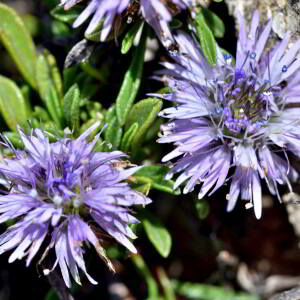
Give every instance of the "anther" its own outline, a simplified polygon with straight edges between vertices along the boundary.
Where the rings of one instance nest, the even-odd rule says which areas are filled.
[[[286,72],[288,68],[285,64],[282,68],[282,72]]]
[[[251,52],[250,54],[250,58],[253,59],[257,58],[256,57],[256,53],[255,52]]]

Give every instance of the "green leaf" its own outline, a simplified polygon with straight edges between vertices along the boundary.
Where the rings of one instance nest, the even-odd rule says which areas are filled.
[[[103,26],[103,20],[101,20],[99,24],[96,27],[93,32],[86,34],[88,33],[85,33],[84,38],[88,40],[96,42],[100,42],[101,41],[100,39],[101,33]]]
[[[25,25],[32,37],[38,36],[40,34],[42,26],[41,22],[39,18],[33,15],[28,14],[22,16],[22,19]]]
[[[19,133],[13,132],[5,132],[3,133],[5,137],[7,137],[14,147],[18,148],[19,149],[23,149],[24,147],[24,145],[20,137]]]
[[[163,122],[162,118],[158,118],[160,119],[157,119],[152,123],[150,127],[147,131],[145,135],[144,142],[153,141],[153,139],[157,139],[158,135],[158,133],[160,130],[160,128],[164,121]]]
[[[70,129],[75,131],[75,133],[77,132],[79,124],[80,102],[81,101],[80,96],[80,91],[78,85],[75,83],[67,92],[64,97],[64,114],[66,122],[66,124]]]
[[[58,20],[66,23],[71,24],[76,20],[83,8],[78,5],[71,8],[72,9],[65,10],[63,6],[57,6],[53,9],[52,9],[50,13],[51,15],[52,16]]]
[[[39,106],[35,106],[34,108],[34,112],[32,113],[32,117],[34,117],[43,122],[46,122],[50,121],[50,117],[48,113],[44,108]]]
[[[176,300],[176,296],[175,295],[170,281],[165,271],[162,267],[158,267],[157,270],[157,275],[160,283],[164,292],[164,296],[165,300]]]
[[[196,201],[195,206],[196,212],[197,210],[197,214],[199,218],[199,219],[203,220],[204,219],[209,215],[210,209],[208,202],[204,199],[203,199]]]
[[[212,31],[215,37],[220,38],[221,38],[224,36],[225,32],[225,26],[222,20],[214,13],[208,9],[204,8],[203,7],[203,11],[202,11],[206,22],[209,27]]]
[[[23,96],[21,91],[15,83],[11,80],[0,75],[0,109],[3,116],[8,126],[11,130],[15,131],[18,124],[22,125],[27,121],[28,117],[28,105],[26,104],[26,100]]]
[[[54,36],[61,37],[67,36],[72,34],[73,32],[71,28],[66,24],[60,21],[54,20],[51,24],[51,32]]]
[[[42,98],[46,105],[50,115],[55,122],[58,127],[62,129],[63,118],[61,94],[62,94],[62,84],[60,76],[58,72],[54,57],[45,51],[45,53],[40,55],[37,59],[36,73],[39,80],[37,81],[38,85],[38,90],[41,98]]]
[[[144,23],[141,21],[137,21],[130,29],[126,34],[123,40],[122,39],[121,52],[122,54],[126,54],[131,48],[133,44],[134,39],[141,26],[144,26]]]
[[[144,167],[134,174],[134,176],[139,183],[151,183],[151,187],[161,191],[177,195],[181,194],[179,189],[175,190],[173,189],[174,183],[172,180],[166,180],[165,177],[169,169],[167,166],[151,165],[153,166],[148,166]]]
[[[125,132],[123,137],[120,149],[125,152],[129,152],[131,147],[131,144],[139,127],[138,123],[133,123],[129,129]]]
[[[58,300],[60,299],[57,294],[55,290],[53,289],[54,288],[50,289],[48,293],[46,295],[44,299],[45,300]]]
[[[36,53],[35,46],[32,39],[30,34],[22,20],[18,14],[11,8],[5,5],[0,3],[0,39],[3,43],[9,53],[18,67],[21,73],[30,85],[34,88],[36,88],[36,78],[35,74],[36,58]]]
[[[142,224],[148,237],[150,241],[156,249],[160,254],[161,255],[166,258],[169,254],[171,250],[172,242],[171,236],[167,229],[163,226],[157,218],[151,214],[145,211],[143,211],[142,216]]]
[[[105,117],[105,123],[110,123],[112,118],[114,118],[116,115],[115,108],[116,110],[115,105],[112,105],[107,111]]]
[[[144,60],[146,41],[146,35],[142,35],[142,37],[138,47],[135,51],[135,53],[130,66],[124,77],[124,79],[116,101],[116,112],[118,120],[120,125],[124,125],[128,114],[136,97],[138,91],[140,86],[142,75],[143,70]]]
[[[184,282],[184,283],[174,280],[172,280],[173,287],[177,294],[178,294],[189,299],[202,300],[259,300],[259,298],[255,296],[249,294],[243,293],[239,293],[225,289],[226,288],[211,285],[195,283]]]
[[[23,85],[20,89],[21,92],[25,101],[27,113],[28,117],[29,116],[31,115],[32,111],[30,100],[30,93],[31,89],[29,85],[25,84],[26,85]]]
[[[199,12],[196,16],[195,20],[196,22],[196,28],[197,34],[199,38],[201,46],[202,49],[204,54],[208,60],[209,64],[216,65],[216,42],[215,40],[212,32],[206,23],[204,16],[202,12]]]
[[[44,53],[45,57],[46,57],[49,68],[50,73],[53,84],[58,94],[61,99],[63,98],[63,84],[60,72],[58,67],[56,61],[55,57],[47,50],[45,50]]]
[[[162,101],[156,98],[149,98],[142,100],[135,104],[130,111],[130,112],[126,121],[126,128],[129,128],[134,123],[138,123],[139,128],[133,140],[132,145],[132,149],[137,150],[137,146],[141,143],[143,138],[144,138],[147,131],[156,118],[158,113],[161,109],[162,105]]]
[[[158,287],[156,281],[153,277],[149,269],[145,263],[141,255],[137,254],[136,255],[132,255],[132,261],[136,267],[140,272],[141,273],[143,278],[146,280],[148,289],[148,297],[150,297],[146,299],[158,300],[159,294]]]
[[[114,150],[118,148],[121,142],[123,130],[120,125],[117,118],[115,110],[115,107],[112,108],[114,109],[109,110],[108,114],[107,114],[109,118],[108,125],[104,133],[105,140],[111,144],[111,148]]]
[[[151,187],[151,183],[146,183],[134,188],[137,191],[144,194],[144,195],[148,195],[150,191]]]

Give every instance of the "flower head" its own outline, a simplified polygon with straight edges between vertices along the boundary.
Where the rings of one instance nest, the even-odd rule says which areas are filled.
[[[133,16],[140,12],[143,17],[153,28],[164,45],[168,48],[174,41],[172,35],[168,26],[168,24],[172,19],[172,15],[169,8],[170,6],[178,10],[186,8],[189,5],[193,4],[194,0],[142,0],[138,1],[134,0],[91,0],[88,5],[73,24],[75,28],[79,26],[84,22],[92,15],[94,15],[86,31],[87,34],[93,32],[98,25],[103,22],[100,39],[104,41],[112,29],[117,16],[123,16],[127,17],[127,21],[131,22]],[[66,10],[70,8],[80,1],[77,0],[61,0],[61,5],[63,5]]]
[[[133,190],[125,180],[137,171],[140,167],[125,167],[130,164],[120,159],[127,157],[124,153],[117,151],[109,153],[93,152],[99,134],[90,143],[86,138],[100,125],[96,123],[75,140],[65,138],[50,144],[47,133],[35,128],[29,137],[19,128],[19,132],[25,147],[24,151],[15,150],[7,139],[6,144],[15,152],[15,158],[4,158],[0,165],[0,171],[3,179],[1,183],[11,188],[9,193],[0,197],[0,223],[17,218],[17,222],[6,230],[0,237],[0,253],[16,248],[9,258],[9,262],[27,257],[26,263],[27,267],[36,255],[48,235],[51,240],[43,257],[53,248],[56,254],[56,261],[53,268],[59,264],[66,286],[71,287],[69,272],[77,283],[81,284],[77,269],[81,269],[92,284],[98,283],[87,274],[83,257],[83,242],[92,244],[102,259],[113,269],[111,262],[107,258],[96,233],[89,224],[96,224],[131,251],[136,252],[135,248],[128,238],[135,238],[134,234],[128,226],[128,223],[138,223],[137,219],[131,214],[129,207],[135,205],[144,205],[149,203],[150,199]],[[44,269],[45,274],[49,273],[49,269]]]
[[[181,52],[174,57],[175,63],[164,62],[165,69],[160,72],[164,77],[172,91],[167,94],[161,95],[164,99],[176,102],[177,106],[164,109],[159,115],[173,120],[162,126],[162,135],[158,142],[163,143],[173,143],[177,147],[162,159],[166,161],[178,158],[170,172],[169,177],[176,173],[182,173],[176,180],[175,187],[187,181],[183,193],[191,192],[197,183],[202,184],[199,194],[200,199],[210,191],[209,196],[227,182],[232,181],[227,196],[229,211],[233,209],[239,196],[253,205],[256,217],[260,219],[262,206],[260,178],[265,181],[271,193],[277,195],[279,199],[278,184],[287,184],[291,191],[290,182],[298,178],[298,173],[289,163],[288,152],[300,157],[300,109],[293,104],[300,102],[300,69],[300,60],[296,58],[300,47],[300,40],[288,50],[289,33],[269,51],[264,50],[271,32],[271,20],[264,26],[259,26],[259,14],[256,10],[253,16],[250,32],[246,31],[243,18],[240,16],[240,32],[237,46],[236,65],[230,56],[223,54],[217,45],[217,61],[215,66],[210,65],[196,42],[184,33],[180,33],[175,37]]]

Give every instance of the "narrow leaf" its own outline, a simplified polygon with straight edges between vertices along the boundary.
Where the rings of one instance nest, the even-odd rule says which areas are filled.
[[[221,38],[224,36],[225,32],[225,26],[222,20],[214,13],[208,9],[204,8],[203,9],[203,14],[206,22],[209,27],[212,31],[215,37],[220,38]]]
[[[20,137],[19,133],[15,132],[5,132],[3,133],[5,137],[9,139],[9,140],[12,144],[15,147],[19,149],[23,149],[24,147],[24,145]]]
[[[21,73],[30,85],[34,88],[36,88],[36,78],[35,74],[36,58],[36,52],[34,44],[29,32],[26,27],[19,15],[11,8],[5,5],[0,3],[0,39],[3,43],[9,53],[18,67]]]
[[[142,35],[142,37],[138,47],[135,51],[135,53],[130,66],[128,70],[125,75],[120,91],[116,100],[116,111],[118,120],[120,125],[124,125],[128,114],[130,110],[138,92],[140,86],[142,75],[143,70],[144,60],[146,41],[146,35]]]
[[[65,22],[69,24],[73,24],[73,23],[77,18],[82,10],[83,9],[79,6],[75,6],[70,9],[66,10],[65,10],[63,6],[56,6],[55,8],[51,10],[50,14],[55,18],[60,21]]]
[[[21,91],[15,83],[11,80],[0,75],[0,109],[5,121],[10,129],[15,131],[18,124],[22,125],[27,121],[28,117],[28,111],[27,107],[26,100],[23,96]]]
[[[128,128],[134,123],[138,123],[139,128],[136,134],[132,143],[132,149],[137,149],[137,147],[142,141],[146,134],[146,132],[156,118],[158,113],[161,109],[162,105],[162,101],[156,98],[148,98],[143,100],[142,100],[135,104],[130,111],[128,118],[126,122],[126,128]]]
[[[207,59],[210,64],[215,65],[216,63],[216,42],[215,40],[212,32],[206,23],[204,16],[202,12],[198,13],[195,19],[196,23],[196,28],[197,34],[199,38],[202,50]]]
[[[158,219],[149,213],[144,211],[142,217],[142,223],[148,237],[150,241],[156,249],[162,256],[166,258],[169,254],[171,250],[172,241],[171,236],[167,229],[162,225]]]
[[[133,44],[134,39],[137,33],[141,27],[142,26],[145,24],[141,22],[143,21],[137,21],[129,30],[126,34],[122,42],[121,51],[122,54],[126,54],[131,48]]]
[[[49,112],[49,113],[56,124],[59,128],[62,128],[63,115],[60,95],[60,91],[61,87],[59,83],[57,86],[57,78],[54,77],[57,76],[56,71],[53,71],[53,67],[49,63],[49,57],[48,59],[46,51],[45,54],[41,54],[37,59],[36,73],[39,80],[37,81],[38,85],[38,89],[40,96],[45,103]]]
[[[43,122],[47,122],[50,121],[50,117],[48,113],[44,108],[39,106],[35,106],[34,109],[34,113],[33,111],[32,116]]]
[[[80,96],[80,91],[78,85],[75,83],[67,92],[64,97],[64,116],[66,121],[66,125],[72,130],[76,131],[77,132],[79,124],[80,102],[81,101]]]
[[[134,264],[140,272],[145,279],[147,283],[148,291],[148,300],[152,299],[155,300],[159,300],[159,294],[158,287],[156,281],[153,277],[148,267],[145,263],[141,255],[137,254],[132,256],[132,260]]]
[[[125,152],[129,152],[131,147],[132,142],[139,127],[138,123],[133,123],[130,128],[126,131],[123,137],[120,149]]]
[[[123,130],[120,125],[116,116],[115,114],[110,120],[106,129],[104,133],[105,139],[105,140],[111,144],[112,151],[118,148],[121,142]]]

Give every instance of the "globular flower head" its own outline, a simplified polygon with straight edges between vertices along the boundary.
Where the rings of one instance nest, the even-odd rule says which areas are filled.
[[[140,168],[133,167],[123,160],[126,156],[123,152],[115,151],[110,153],[94,152],[94,147],[99,137],[99,133],[91,142],[87,141],[88,136],[99,126],[98,122],[76,139],[64,138],[54,143],[49,143],[49,134],[39,129],[34,129],[29,137],[19,128],[20,135],[25,147],[24,151],[15,150],[8,140],[4,138],[7,146],[13,150],[14,157],[4,158],[0,164],[0,172],[3,179],[1,183],[7,186],[10,190],[7,194],[0,197],[0,223],[13,219],[17,220],[15,224],[9,227],[0,237],[0,254],[16,247],[9,259],[9,263],[27,256],[26,265],[28,266],[49,236],[51,241],[41,259],[53,248],[56,254],[56,261],[53,268],[59,264],[66,286],[71,287],[70,273],[76,282],[80,285],[79,269],[84,272],[92,284],[98,283],[87,273],[83,256],[83,242],[93,245],[100,256],[112,270],[112,264],[106,256],[101,241],[90,225],[94,224],[93,228],[99,227],[135,254],[136,250],[128,238],[132,239],[136,237],[127,224],[139,222],[131,213],[130,207],[134,205],[144,205],[149,203],[150,199],[132,189],[126,180]],[[44,269],[45,274],[50,273],[49,269]]]
[[[84,22],[92,15],[93,15],[92,19],[86,31],[87,34],[93,32],[98,25],[103,22],[100,39],[104,42],[112,29],[115,21],[118,16],[123,16],[127,17],[127,21],[130,23],[133,17],[139,12],[143,17],[153,28],[162,42],[168,48],[174,41],[168,25],[172,18],[172,15],[169,6],[175,7],[177,10],[184,9],[189,5],[193,4],[194,0],[138,0],[140,1],[132,0],[91,0],[88,5],[73,24],[75,28],[79,26]],[[60,4],[63,5],[66,10],[70,8],[79,2],[78,0],[61,0]]]
[[[296,105],[300,100],[300,73],[299,69],[300,61],[297,57],[300,47],[300,40],[288,50],[289,33],[268,52],[265,48],[271,32],[271,20],[264,26],[259,26],[259,13],[255,11],[250,30],[246,30],[243,17],[240,16],[240,30],[235,64],[230,55],[223,55],[218,45],[216,66],[210,65],[196,42],[182,31],[175,37],[180,49],[179,54],[174,57],[175,63],[164,62],[165,69],[160,72],[172,91],[159,97],[178,103],[175,107],[166,108],[159,115],[172,120],[162,127],[162,135],[158,142],[163,143],[173,143],[177,147],[164,157],[163,162],[178,158],[170,172],[169,177],[176,173],[181,173],[176,180],[175,188],[186,181],[184,193],[192,192],[196,184],[201,183],[199,198],[210,195],[226,183],[231,181],[227,198],[229,211],[233,209],[239,196],[248,202],[247,207],[254,205],[255,216],[260,219],[262,206],[261,178],[265,181],[271,193],[277,195],[279,199],[278,184],[287,184],[291,191],[290,182],[297,179],[299,173],[289,164],[288,153],[300,156],[300,131],[299,120],[300,110]]]

